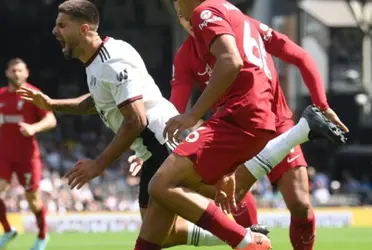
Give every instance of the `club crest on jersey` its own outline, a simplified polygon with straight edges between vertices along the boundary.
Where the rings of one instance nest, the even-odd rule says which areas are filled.
[[[196,73],[200,76],[208,75],[210,77],[212,74],[213,70],[207,62],[205,66],[205,71],[201,73],[199,72]]]
[[[17,110],[21,110],[24,104],[24,101],[23,100],[19,100],[17,103]]]
[[[118,82],[122,83],[127,81],[129,76],[128,77],[128,72],[126,68],[124,70],[117,74],[116,79],[117,77]]]
[[[90,81],[89,85],[92,87],[95,87],[97,83],[97,78],[96,77],[92,75]]]

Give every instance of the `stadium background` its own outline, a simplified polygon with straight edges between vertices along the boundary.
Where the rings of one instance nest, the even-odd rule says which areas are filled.
[[[322,227],[372,227],[372,168],[372,108],[371,104],[372,84],[372,50],[369,25],[361,28],[355,18],[359,18],[358,5],[344,0],[323,1],[316,0],[293,1],[289,0],[233,0],[235,4],[243,11],[293,38],[313,55],[322,73],[330,104],[350,128],[349,143],[336,151],[327,145],[305,144],[303,148],[310,166],[309,171],[313,204],[317,207],[318,225]],[[135,231],[140,224],[137,201],[138,177],[130,177],[128,173],[127,154],[123,155],[122,159],[107,170],[105,175],[93,181],[81,191],[70,191],[61,176],[80,158],[96,156],[112,138],[112,133],[105,128],[98,116],[71,116],[57,113],[58,128],[39,136],[44,166],[42,185],[43,197],[49,211],[50,230],[60,233],[69,231],[92,232],[116,232],[124,230]],[[4,69],[6,61],[13,57],[21,57],[26,61],[31,71],[30,81],[52,97],[71,97],[87,92],[83,65],[76,61],[65,61],[62,55],[60,45],[51,33],[55,21],[57,6],[62,1],[50,0],[29,1],[25,0],[1,0],[0,5],[1,41],[0,64]],[[102,36],[108,35],[128,41],[139,51],[152,75],[165,96],[169,98],[173,55],[186,36],[178,23],[170,0],[95,0],[101,15],[100,32]],[[260,221],[275,227],[287,227],[289,220],[281,195],[263,178],[253,189],[259,207]],[[307,91],[296,69],[277,61],[282,86],[290,106],[298,115],[310,101]],[[15,178],[5,198],[12,220],[20,231],[31,232],[35,231],[32,215],[28,215],[28,206],[23,196],[23,191]],[[367,3],[364,10],[371,13],[372,3]],[[6,84],[5,75],[0,75],[1,86]],[[368,24],[372,15],[364,15]],[[194,99],[199,95],[196,89]]]

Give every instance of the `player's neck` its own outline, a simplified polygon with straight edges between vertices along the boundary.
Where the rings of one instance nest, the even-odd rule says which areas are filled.
[[[95,35],[91,37],[87,37],[87,38],[80,54],[78,57],[79,60],[85,64],[86,63],[96,54],[100,47],[103,41],[102,40],[98,34]]]
[[[21,87],[25,85],[25,83],[24,83],[19,86],[14,85],[16,84],[8,83],[8,91],[11,92],[17,92],[15,91],[21,88]]]

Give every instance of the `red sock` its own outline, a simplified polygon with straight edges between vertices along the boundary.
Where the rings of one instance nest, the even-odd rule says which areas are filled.
[[[311,210],[310,213],[309,217],[306,219],[302,219],[291,217],[290,230],[290,239],[294,250],[313,250],[314,248],[315,239],[316,231],[316,227],[315,218],[313,210]]]
[[[214,202],[210,202],[207,208],[200,218],[196,225],[210,232],[216,236],[220,239],[224,241],[234,249],[242,242],[246,234],[246,229],[239,225],[235,222],[227,217],[222,211],[222,210],[217,207]]]
[[[151,243],[145,240],[140,237],[138,237],[136,243],[134,250],[161,250],[161,246],[157,245],[153,243]]]
[[[38,237],[41,239],[45,239],[46,235],[47,228],[46,221],[46,210],[44,206],[42,206],[42,208],[39,212],[35,214],[37,225],[39,229],[39,233]]]
[[[0,200],[0,222],[2,225],[5,233],[6,232],[7,232],[11,231],[11,228],[6,215],[6,207],[4,202],[1,198]]]
[[[232,212],[232,214],[236,222],[240,225],[245,228],[247,228],[258,223],[257,216],[257,210],[255,200],[251,192],[247,192],[247,193],[237,206],[239,206],[237,210]]]

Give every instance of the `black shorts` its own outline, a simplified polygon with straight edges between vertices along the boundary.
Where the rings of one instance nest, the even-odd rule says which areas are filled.
[[[148,160],[144,162],[141,173],[141,177],[139,187],[139,202],[140,208],[147,208],[149,201],[148,185],[151,179],[162,164],[168,156],[170,151],[168,149],[165,144],[161,145],[155,137],[154,133],[147,128],[141,133],[141,138],[143,139],[143,143],[151,153],[152,155]]]

